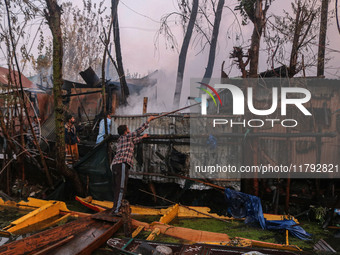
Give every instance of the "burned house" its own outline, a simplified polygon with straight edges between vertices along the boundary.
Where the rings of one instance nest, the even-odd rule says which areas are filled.
[[[92,120],[103,110],[102,87],[102,81],[93,70],[90,66],[89,68],[80,73],[86,84],[77,83],[69,81],[64,81],[63,90],[66,92],[64,96],[64,103],[68,106],[69,112],[78,117],[78,121],[87,121]],[[106,104],[106,111],[110,113],[115,113],[120,101],[121,91],[121,87],[120,82],[105,80]],[[127,79],[127,85],[131,96],[138,95],[142,89],[148,88],[154,86],[158,81],[153,77],[155,73],[153,73],[140,79]]]
[[[53,107],[50,103],[52,99],[52,93],[47,93],[42,89],[37,86],[21,73],[21,78],[23,89],[26,95],[30,102],[28,105],[29,110],[32,111],[31,117],[34,115],[33,111],[42,118],[42,122],[48,118],[53,112]],[[17,97],[17,93],[20,91],[19,78],[19,72],[12,70],[11,73],[11,77],[9,77],[9,70],[0,66],[0,80],[2,100],[4,100],[6,100],[6,94],[15,94]],[[3,102],[2,106],[6,106],[8,104],[4,101]],[[6,107],[2,109],[6,111]],[[20,111],[19,107],[17,110]]]
[[[90,142],[93,147],[95,139],[99,122],[102,117],[103,107],[103,96],[102,81],[93,70],[90,66],[89,68],[82,72],[80,74],[86,83],[80,83],[64,80],[63,89],[63,101],[67,114],[72,114],[80,125],[80,134],[85,140]],[[114,114],[120,102],[121,87],[119,82],[107,80],[105,83],[106,105],[106,111],[109,113]],[[138,95],[144,88],[149,88],[155,85],[158,81],[153,77],[156,72],[144,77],[140,79],[127,79],[128,83],[127,85],[131,95],[132,96]],[[51,115],[42,128],[43,136],[52,141],[55,139],[54,115]]]
[[[5,131],[10,138],[19,138],[21,134],[25,135],[28,131],[29,127],[27,119],[28,117],[22,105],[23,99],[27,110],[28,114],[31,119],[35,116],[40,116],[42,122],[46,120],[53,112],[53,108],[50,103],[52,100],[52,95],[39,88],[21,73],[20,77],[18,72],[13,70],[10,72],[7,68],[0,67],[0,94],[1,116],[4,125],[1,129],[1,150],[3,153],[7,143],[4,133]],[[21,79],[22,87],[22,91],[19,82]],[[40,141],[41,136],[37,137]]]

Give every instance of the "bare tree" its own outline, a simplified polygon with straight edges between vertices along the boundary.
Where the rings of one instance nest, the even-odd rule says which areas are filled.
[[[123,105],[127,104],[127,97],[129,96],[129,92],[124,71],[122,58],[120,40],[119,26],[118,17],[118,6],[119,0],[112,0],[111,5],[112,3],[112,12],[113,24],[114,40],[116,55],[118,69],[118,73],[121,87],[121,102]]]
[[[21,102],[20,106],[24,109],[26,117],[27,116],[29,116],[29,112],[27,106],[25,102],[26,102],[21,76],[21,73],[17,56],[16,55],[16,46],[14,41],[15,39],[12,32],[11,17],[9,11],[9,5],[7,1],[8,0],[5,0],[6,10],[7,11],[8,25],[9,32],[11,45],[13,50],[13,56],[18,73],[18,77],[19,81],[16,83],[20,86],[21,98],[20,96]],[[53,186],[53,182],[49,172],[48,169],[43,153],[40,147],[39,143],[36,143],[37,148],[39,152],[41,159],[48,183],[52,188]],[[23,117],[22,119],[23,114],[21,114],[21,121],[20,119],[21,125],[20,124],[21,129],[21,133],[22,145],[24,148],[23,129]],[[27,120],[31,131],[35,141],[37,141],[37,138],[33,129],[30,119],[28,118]]]
[[[198,0],[193,0],[191,12],[188,24],[184,38],[179,56],[177,73],[176,84],[175,92],[174,97],[174,108],[178,108],[179,107],[181,91],[182,89],[183,79],[188,49],[193,31],[197,15],[198,7]]]
[[[269,46],[276,49],[272,51],[271,59],[274,66],[274,62],[287,66],[288,74],[289,77],[293,77],[299,72],[307,67],[316,66],[317,60],[317,55],[308,53],[313,51],[314,46],[317,45],[317,33],[319,26],[317,22],[318,15],[320,14],[318,5],[316,0],[308,1],[303,1],[297,0],[291,4],[292,12],[286,11],[284,16],[282,17],[274,15],[274,22],[269,22],[271,30],[268,30],[268,36],[265,38]],[[288,47],[290,47],[290,54],[287,54]],[[305,63],[301,63],[303,59]],[[272,32],[276,35],[271,35]]]
[[[53,37],[53,90],[55,110],[56,141],[56,165],[58,170],[66,177],[72,180],[75,185],[76,192],[81,195],[84,194],[82,185],[80,181],[79,177],[75,171],[71,169],[66,167],[65,162],[65,145],[64,134],[65,130],[64,125],[64,110],[62,100],[62,90],[63,80],[62,76],[63,50],[62,36],[61,25],[61,8],[59,4],[58,6],[57,0],[46,0],[47,7],[44,11],[46,20],[47,20]]]
[[[326,40],[327,24],[328,10],[328,6],[329,0],[322,0],[321,15],[320,28],[319,37],[318,56],[317,75],[318,76],[324,76],[325,53]]]
[[[70,2],[62,4],[63,14],[61,18],[61,23],[63,34],[63,47],[64,51],[63,60],[63,78],[79,82],[82,81],[81,77],[74,75],[90,66],[97,71],[101,70],[102,56],[105,47],[100,40],[100,36],[104,27],[108,27],[110,23],[110,16],[103,16],[106,9],[103,4],[105,4],[103,0],[97,4],[90,0],[87,1],[83,1],[84,6],[81,10]]]
[[[243,24],[246,24],[248,19],[252,22],[254,26],[251,38],[251,43],[250,48],[248,52],[250,61],[249,62],[249,77],[257,77],[258,75],[259,52],[262,33],[263,33],[267,21],[266,16],[267,12],[271,4],[272,0],[239,0],[239,5],[234,10],[239,10],[243,18]]]
[[[66,2],[61,5],[63,12],[61,19],[63,46],[63,78],[66,79],[78,82],[83,82],[82,78],[77,74],[90,66],[97,71],[101,70],[102,54],[104,47],[100,40],[100,35],[103,28],[108,26],[111,18],[103,15],[106,9],[103,0],[97,4],[89,0],[87,1],[83,1],[83,8],[80,9],[71,2]],[[46,79],[49,74],[49,68],[52,64],[52,44],[49,37],[44,35],[41,31],[38,49],[38,58],[32,58],[35,70],[42,76],[42,79]],[[43,48],[46,51],[43,53]]]
[[[155,42],[157,42],[160,35],[164,36],[167,48],[171,48],[173,50],[177,50],[178,44],[176,39],[169,24],[171,23],[170,17],[175,17],[175,24],[181,24],[185,35],[183,41],[179,57],[178,71],[177,72],[176,86],[174,98],[174,107],[177,108],[179,104],[181,90],[187,52],[191,38],[193,37],[193,42],[191,44],[200,45],[199,52],[203,52],[206,46],[209,44],[210,48],[207,67],[204,76],[210,78],[213,70],[220,23],[225,0],[218,0],[217,8],[216,6],[217,0],[207,1],[202,1],[198,6],[197,12],[194,0],[191,9],[189,7],[189,1],[178,1],[179,12],[174,12],[164,15],[161,20],[161,26],[155,38]],[[176,22],[178,17],[180,18],[180,22]],[[214,22],[211,21],[213,16]]]
[[[216,51],[217,41],[219,33],[220,24],[224,5],[225,1],[223,0],[219,0],[218,3],[217,8],[215,12],[215,16],[211,40],[207,66],[204,74],[203,79],[210,79],[212,75],[214,65],[215,61],[215,57]]]

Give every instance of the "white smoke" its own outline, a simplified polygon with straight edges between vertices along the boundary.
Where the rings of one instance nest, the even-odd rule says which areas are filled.
[[[116,112],[117,115],[138,115],[143,114],[143,105],[144,97],[148,97],[147,113],[156,113],[167,112],[172,110],[175,84],[175,75],[166,73],[163,71],[158,71],[155,77],[153,78],[157,79],[157,83],[151,87],[146,87],[141,90],[140,94],[136,95],[130,95],[127,100],[128,101],[128,105],[124,107],[119,107]]]

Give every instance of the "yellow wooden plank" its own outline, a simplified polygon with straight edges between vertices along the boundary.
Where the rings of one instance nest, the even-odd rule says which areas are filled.
[[[168,209],[162,217],[161,217],[159,222],[165,224],[166,224],[170,223],[173,219],[177,217],[179,208],[179,206],[180,205],[176,204],[173,206],[168,208]]]
[[[61,210],[65,211],[69,211],[68,210],[64,202],[51,202],[53,203],[46,204],[35,210],[14,221],[8,226],[3,229],[6,230],[12,233],[14,233],[18,231],[31,225],[37,224],[39,222],[46,220],[55,216],[59,215],[59,214]]]
[[[13,207],[21,209],[33,210],[35,209],[54,202],[58,202],[57,201],[51,200],[44,200],[31,197],[29,197],[28,196],[27,201],[23,201],[23,200],[18,202],[12,201],[5,201],[0,198],[0,206]]]
[[[163,212],[167,211],[164,209],[157,209],[144,207],[138,206],[134,206],[132,205],[130,206],[131,210],[131,214],[134,215],[147,215],[152,216],[163,215]]]
[[[208,207],[188,206],[190,207],[179,206],[178,215],[179,218],[210,218],[209,215],[216,218],[228,220],[232,220],[235,218],[225,216],[221,216],[215,213],[210,213],[210,208]],[[190,209],[195,209],[193,210]]]
[[[294,245],[277,244],[265,242],[263,242],[255,240],[251,240],[252,244],[252,246],[267,248],[270,248],[282,250],[298,251],[302,251],[298,246]],[[247,240],[249,240],[248,238]]]
[[[289,215],[282,215],[268,214],[264,213],[263,215],[266,220],[285,220],[283,219],[289,220],[293,220],[298,224],[299,224],[298,220],[294,217]]]
[[[160,229],[158,228],[154,228],[151,233],[147,238],[146,240],[151,241],[155,239],[155,237],[159,235],[160,233]]]
[[[232,217],[224,216],[219,215],[215,213],[210,213],[210,208],[208,207],[189,206],[188,208],[183,206],[179,206],[178,214],[177,217],[182,218],[209,218],[208,215],[215,217],[220,219],[231,220],[244,220],[244,218],[237,219]],[[157,209],[138,206],[133,206],[132,204],[131,209],[131,215],[163,215],[168,212],[169,208],[163,209]],[[84,201],[100,207],[112,208],[114,202],[106,201],[100,201],[92,199],[90,196],[85,198],[78,198]],[[265,220],[285,220],[283,219],[294,220],[298,224],[300,223],[293,216],[283,215],[267,214],[263,213]],[[195,211],[188,209],[191,208],[199,212],[195,212]],[[203,214],[199,213],[200,212],[205,213]],[[209,214],[207,215],[203,215],[205,214]]]
[[[132,238],[135,238],[144,228],[144,226],[138,226],[136,230],[132,233]]]

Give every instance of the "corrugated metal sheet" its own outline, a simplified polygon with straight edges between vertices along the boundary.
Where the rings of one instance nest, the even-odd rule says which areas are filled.
[[[131,177],[134,178],[159,182],[174,182],[184,186],[184,180],[175,177],[165,176],[171,171],[167,165],[165,158],[167,158],[170,151],[170,144],[141,144],[142,148],[138,147],[135,152],[143,155],[137,155],[137,158],[142,159],[142,164],[135,159],[134,169],[132,171]],[[189,119],[187,115],[185,116],[180,114],[165,117],[155,120],[150,123],[149,128],[144,133],[161,135],[180,134],[189,134]],[[117,134],[117,127],[120,125],[127,125],[132,132],[142,125],[150,115],[147,116],[143,115],[127,116],[113,116],[114,123],[111,128],[111,134]],[[174,146],[176,150],[177,150],[184,154],[188,155],[189,151],[189,146]],[[187,171],[189,169],[183,169]]]
[[[50,141],[54,141],[56,136],[55,131],[55,114],[53,113],[43,124],[41,127],[41,131],[42,137],[43,137]]]
[[[165,135],[176,134],[189,134],[190,130],[190,124],[189,126],[190,120],[189,115],[185,114],[185,115],[180,114],[176,115],[173,115],[160,118],[155,120],[150,123],[149,128],[144,132],[150,134]],[[115,115],[113,117],[114,123],[112,126],[111,134],[118,134],[117,129],[118,125],[127,125],[131,131],[134,131],[144,123],[150,115],[146,116],[142,115],[128,116],[121,116]]]
[[[173,170],[169,164],[168,160],[172,145],[168,143],[166,144],[141,144],[142,148],[137,148],[137,152],[142,152],[143,163],[139,164],[135,158],[134,170],[133,168],[129,177],[140,179],[147,181],[153,181],[162,183],[167,182],[177,183],[183,187],[186,181],[177,177],[170,176]],[[181,135],[186,135],[190,134],[190,115],[186,114],[178,114],[174,115],[171,115],[157,119],[151,122],[148,129],[144,132],[153,135],[170,135],[174,134]],[[140,115],[136,115],[134,116],[113,116],[114,121],[114,125],[112,125],[112,134],[117,134],[117,127],[120,125],[127,125],[132,132],[143,124],[147,120],[148,116]],[[173,148],[187,156],[187,161],[180,174],[187,176],[189,176],[189,168],[190,146],[189,145],[173,145]],[[240,181],[235,181],[233,182],[228,182],[228,185],[233,187],[238,190],[240,189]],[[192,189],[208,189],[210,188],[202,184],[193,184]],[[190,142],[190,139],[180,139],[184,141]],[[221,180],[219,184],[223,185],[226,183]],[[235,148],[231,148],[235,153]]]

